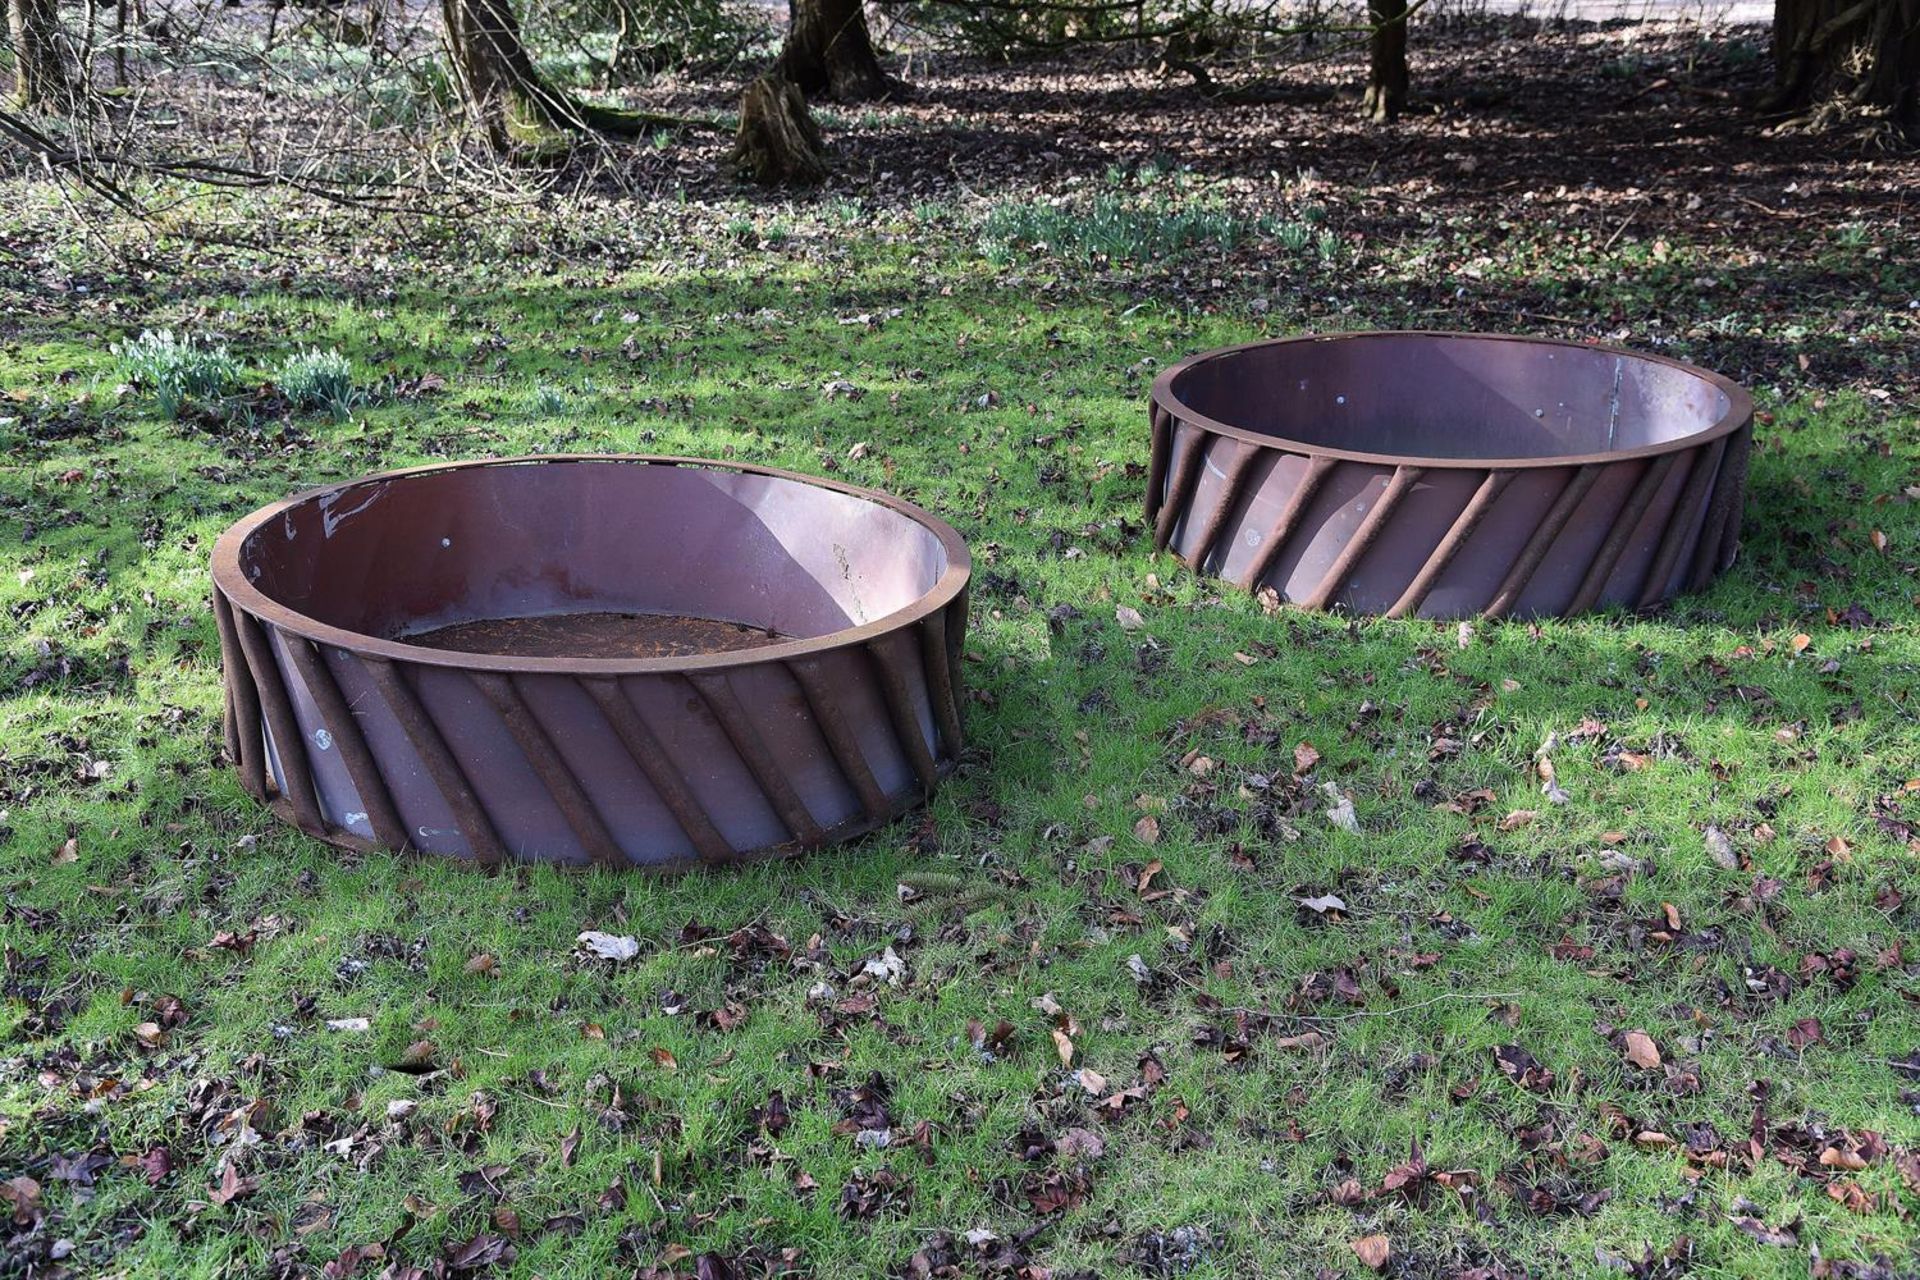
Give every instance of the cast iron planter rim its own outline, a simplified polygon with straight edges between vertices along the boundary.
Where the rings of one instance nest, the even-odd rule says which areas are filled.
[[[1407,466],[1483,470],[1538,469],[1600,464],[1657,456],[1684,447],[1698,446],[1732,434],[1753,417],[1752,397],[1738,385],[1722,375],[1673,358],[1612,345],[1525,335],[1443,330],[1360,330],[1254,341],[1203,352],[1181,360],[1163,371],[1152,384],[1152,402],[1173,418],[1243,442],[1297,453],[1390,467]],[[1710,426],[1689,435],[1632,448],[1581,454],[1560,454],[1503,459],[1459,457],[1426,457],[1409,454],[1360,452],[1263,433],[1211,418],[1190,408],[1171,388],[1175,379],[1195,365],[1261,348],[1298,344],[1408,337],[1508,342],[1562,347],[1585,352],[1596,352],[1668,366],[1707,382],[1727,397],[1727,411]]]
[[[697,458],[646,454],[552,453],[480,459],[396,469],[308,489],[262,507],[230,526],[217,540],[212,555],[212,580],[234,605],[275,626],[312,641],[369,656],[424,665],[493,672],[558,674],[576,676],[612,676],[714,671],[804,657],[857,644],[916,623],[950,603],[966,587],[971,571],[970,555],[960,534],[944,521],[921,508],[885,493],[774,467]],[[323,623],[285,605],[256,588],[240,569],[239,554],[247,537],[290,508],[332,493],[434,473],[485,467],[560,464],[577,462],[613,463],[708,469],[763,476],[827,489],[887,507],[928,529],[941,541],[947,567],[932,589],[905,607],[870,622],[818,636],[716,654],[626,659],[601,659],[480,654],[409,644]]]

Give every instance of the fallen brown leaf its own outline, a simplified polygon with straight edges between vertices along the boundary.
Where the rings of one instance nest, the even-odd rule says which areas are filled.
[[[1646,1070],[1658,1069],[1662,1064],[1662,1056],[1653,1038],[1643,1031],[1635,1030],[1625,1033],[1624,1057],[1631,1063]]]
[[[1136,893],[1142,895],[1146,894],[1152,881],[1163,869],[1163,862],[1159,859],[1153,859],[1144,867],[1139,876],[1136,887]]]
[[[1385,1268],[1391,1256],[1391,1245],[1388,1237],[1382,1234],[1376,1234],[1350,1241],[1350,1246],[1362,1264],[1375,1271],[1380,1271]]]
[[[254,1193],[259,1185],[257,1177],[240,1177],[233,1162],[229,1160],[225,1165],[219,1185],[211,1189],[209,1194],[212,1203],[223,1206]]]

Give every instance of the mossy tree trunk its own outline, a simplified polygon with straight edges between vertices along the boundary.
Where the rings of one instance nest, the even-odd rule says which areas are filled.
[[[565,146],[565,134],[584,125],[566,97],[552,89],[538,73],[524,45],[516,17],[507,0],[441,0],[447,42],[465,100],[496,153],[542,151]]]
[[[74,81],[69,70],[58,15],[57,0],[8,0],[8,25],[15,65],[14,103],[19,106],[62,114],[72,109]]]
[[[1363,111],[1372,121],[1384,123],[1397,117],[1404,108],[1408,96],[1407,30],[1408,0],[1369,0],[1369,18],[1373,28],[1370,40],[1369,78],[1363,102]]]
[[[1766,107],[1771,111],[1819,114],[1852,109],[1881,115],[1910,137],[1920,136],[1920,0],[1776,0],[1773,40],[1776,88]]]
[[[825,97],[844,102],[883,99],[903,95],[906,86],[883,70],[868,30],[863,0],[790,0],[790,23],[774,73],[797,86],[807,97]]]
[[[538,72],[526,48],[510,0],[441,0],[448,48],[465,99],[496,153],[531,159],[550,157],[566,151],[578,134],[590,132],[620,137],[634,137],[652,128],[717,128],[712,122],[655,113],[614,109],[583,102],[549,84]]]

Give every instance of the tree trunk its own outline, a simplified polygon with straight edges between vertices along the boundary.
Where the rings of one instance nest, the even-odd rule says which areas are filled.
[[[1908,136],[1920,136],[1920,0],[1776,0],[1773,42],[1776,87],[1766,106],[1769,110],[1824,115],[1855,110],[1884,117]]]
[[[8,25],[15,61],[16,82],[13,98],[16,105],[64,113],[73,107],[73,81],[67,66],[63,34],[58,21],[57,0],[8,0]]]
[[[465,98],[495,152],[527,154],[564,149],[568,132],[585,124],[566,97],[550,88],[534,68],[508,0],[442,0],[443,19],[453,64]]]
[[[775,71],[750,82],[743,95],[733,161],[747,177],[762,185],[812,185],[826,176],[822,139],[798,88]]]
[[[884,99],[903,95],[906,86],[883,71],[869,35],[863,0],[790,0],[790,24],[774,71],[810,97],[824,96],[843,102]]]
[[[1396,118],[1405,106],[1409,83],[1407,56],[1407,0],[1369,0],[1369,18],[1373,28],[1370,41],[1369,78],[1363,102],[1364,113],[1375,122],[1384,123]]]
[[[610,108],[582,102],[547,83],[534,66],[522,40],[510,0],[441,0],[443,19],[456,75],[467,103],[496,153],[537,160],[554,158],[568,150],[575,135],[590,132],[631,138],[653,128],[717,130],[717,122],[658,113]]]

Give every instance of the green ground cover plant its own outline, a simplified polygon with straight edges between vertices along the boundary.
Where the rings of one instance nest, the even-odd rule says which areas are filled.
[[[191,334],[177,335],[172,329],[148,330],[114,348],[120,366],[119,373],[138,389],[150,393],[162,416],[176,419],[190,402],[217,402],[236,386],[241,370],[223,342],[201,338]]]
[[[363,393],[355,385],[351,362],[336,349],[322,350],[316,347],[294,352],[286,357],[275,372],[275,381],[280,390],[297,409],[310,410],[324,409],[337,419],[347,418]]]

